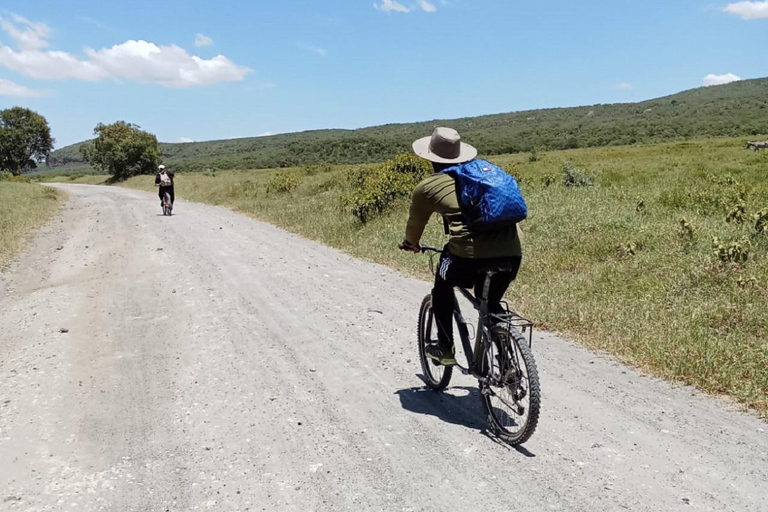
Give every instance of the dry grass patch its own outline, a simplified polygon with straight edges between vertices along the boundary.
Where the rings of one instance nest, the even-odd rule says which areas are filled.
[[[63,193],[54,189],[31,183],[20,182],[0,181],[0,269],[5,268],[10,264],[14,256],[22,250],[31,233],[42,225],[57,213],[65,197]]]

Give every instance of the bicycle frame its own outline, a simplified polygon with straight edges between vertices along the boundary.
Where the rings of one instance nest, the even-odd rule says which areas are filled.
[[[479,313],[478,326],[476,330],[474,344],[470,341],[468,323],[464,318],[457,299],[454,295],[454,310],[453,315],[456,322],[463,349],[468,363],[466,367],[459,364],[455,366],[465,375],[471,375],[483,381],[486,377],[482,372],[477,363],[485,357],[491,340],[490,332],[495,320],[499,323],[505,323],[512,327],[521,328],[522,332],[528,334],[529,347],[532,347],[533,322],[509,310],[508,305],[502,302],[506,313],[499,315],[488,313],[488,298],[491,278],[501,271],[490,269],[486,271],[481,297],[477,299],[467,288],[455,287],[466,298]],[[421,246],[421,250],[441,254],[439,249],[427,246]]]

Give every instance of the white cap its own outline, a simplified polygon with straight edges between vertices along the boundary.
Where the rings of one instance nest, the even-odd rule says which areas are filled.
[[[163,166],[162,164],[158,166],[159,171],[160,170],[164,170],[166,168],[164,164]]]

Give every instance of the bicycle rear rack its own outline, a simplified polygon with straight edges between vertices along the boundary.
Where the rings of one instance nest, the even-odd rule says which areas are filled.
[[[511,310],[507,302],[503,301],[501,303],[505,313],[499,314],[490,314],[491,318],[498,323],[504,323],[510,328],[515,328],[521,331],[528,338],[529,348],[532,348],[532,340],[534,323],[528,319]]]

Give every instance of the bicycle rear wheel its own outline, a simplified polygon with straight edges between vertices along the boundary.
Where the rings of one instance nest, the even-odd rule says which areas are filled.
[[[483,404],[491,429],[502,440],[512,445],[522,444],[532,436],[538,423],[540,408],[540,388],[537,368],[526,338],[522,333],[505,325],[497,325],[492,328],[491,333],[492,342],[487,356],[486,365],[490,365],[491,369],[486,382],[481,383],[481,393]]]
[[[449,366],[447,367],[436,363],[426,356],[426,348],[430,346],[438,344],[436,321],[435,323],[432,307],[432,298],[430,293],[423,300],[420,310],[418,324],[418,344],[419,356],[424,376],[424,380],[427,386],[432,389],[438,391],[445,389],[448,385],[452,376],[453,368]]]

